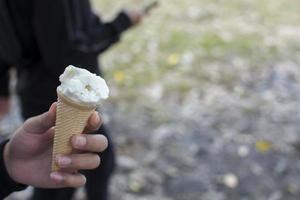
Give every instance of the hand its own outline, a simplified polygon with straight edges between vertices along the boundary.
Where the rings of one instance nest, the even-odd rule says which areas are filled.
[[[132,25],[136,25],[140,23],[144,15],[145,14],[141,11],[135,10],[130,10],[125,11],[125,12],[128,16],[131,21]]]
[[[9,112],[10,106],[10,98],[8,97],[0,97],[0,120]]]
[[[72,136],[71,141],[72,147],[83,153],[76,153],[69,155],[63,155],[57,156],[56,161],[61,170],[56,172],[51,172],[52,150],[52,146],[54,134],[54,128],[56,112],[56,103],[54,103],[46,113],[29,119],[17,130],[10,141],[6,145],[4,149],[4,159],[6,168],[12,179],[16,182],[36,187],[49,188],[72,187],[79,187],[84,185],[86,181],[85,176],[77,172],[77,170],[86,169],[92,169],[97,167],[100,163],[100,157],[95,152],[100,152],[106,149],[108,143],[106,138],[102,135],[93,135],[83,134]],[[100,127],[101,123],[100,116],[95,111],[89,119],[87,124],[86,131],[95,131]]]

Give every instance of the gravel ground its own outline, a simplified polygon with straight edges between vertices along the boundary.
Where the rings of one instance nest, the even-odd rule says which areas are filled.
[[[269,200],[300,200],[300,161],[299,157],[300,145],[300,43],[299,36],[300,4],[298,0],[284,1],[256,0],[204,1],[192,0],[188,1],[172,0],[161,1],[161,6],[140,26],[125,35],[122,42],[102,56],[103,71],[111,89],[111,98],[102,107],[102,112],[107,123],[113,134],[118,154],[118,167],[111,184],[112,200]],[[113,0],[101,3],[94,1],[95,9],[104,14],[105,19],[123,5],[115,6],[117,1]],[[20,121],[16,110],[6,119],[14,124],[10,127],[1,127],[2,133],[17,126]],[[30,189],[7,199],[12,200],[25,199],[24,195],[30,194]],[[80,200],[85,199],[82,188],[77,194],[75,199]],[[123,0],[122,4],[136,1]]]

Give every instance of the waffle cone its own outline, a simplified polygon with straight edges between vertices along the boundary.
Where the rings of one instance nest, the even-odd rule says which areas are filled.
[[[72,147],[70,143],[70,139],[72,135],[79,134],[84,130],[86,124],[88,119],[95,109],[95,107],[89,107],[72,101],[59,92],[57,91],[58,100],[57,107],[56,119],[55,128],[55,132],[53,148],[52,171],[56,171],[60,168],[55,164],[54,159],[57,154],[70,154],[72,151]]]

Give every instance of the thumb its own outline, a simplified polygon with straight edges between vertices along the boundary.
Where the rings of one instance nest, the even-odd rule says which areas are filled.
[[[56,102],[52,104],[48,111],[40,115],[30,118],[27,120],[25,122],[23,126],[24,131],[28,133],[35,134],[41,134],[47,131],[47,130],[55,125],[57,103]]]

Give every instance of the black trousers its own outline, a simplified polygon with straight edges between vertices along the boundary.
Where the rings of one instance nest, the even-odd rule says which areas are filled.
[[[102,127],[96,132],[91,134],[97,134],[97,133],[105,135],[108,139],[109,144],[107,149],[104,152],[100,153],[101,159],[101,163],[99,167],[94,170],[83,171],[87,178],[87,182],[85,186],[86,191],[88,200],[108,200],[108,187],[110,178],[115,166],[115,155],[113,146],[111,138],[106,128],[102,124]],[[33,200],[71,200],[76,189],[71,188],[59,189],[47,189],[35,188],[33,195],[31,198]],[[22,96],[21,99],[22,114],[25,120],[26,119],[32,116],[40,114],[48,110],[50,105],[45,104],[43,106],[22,101]]]

